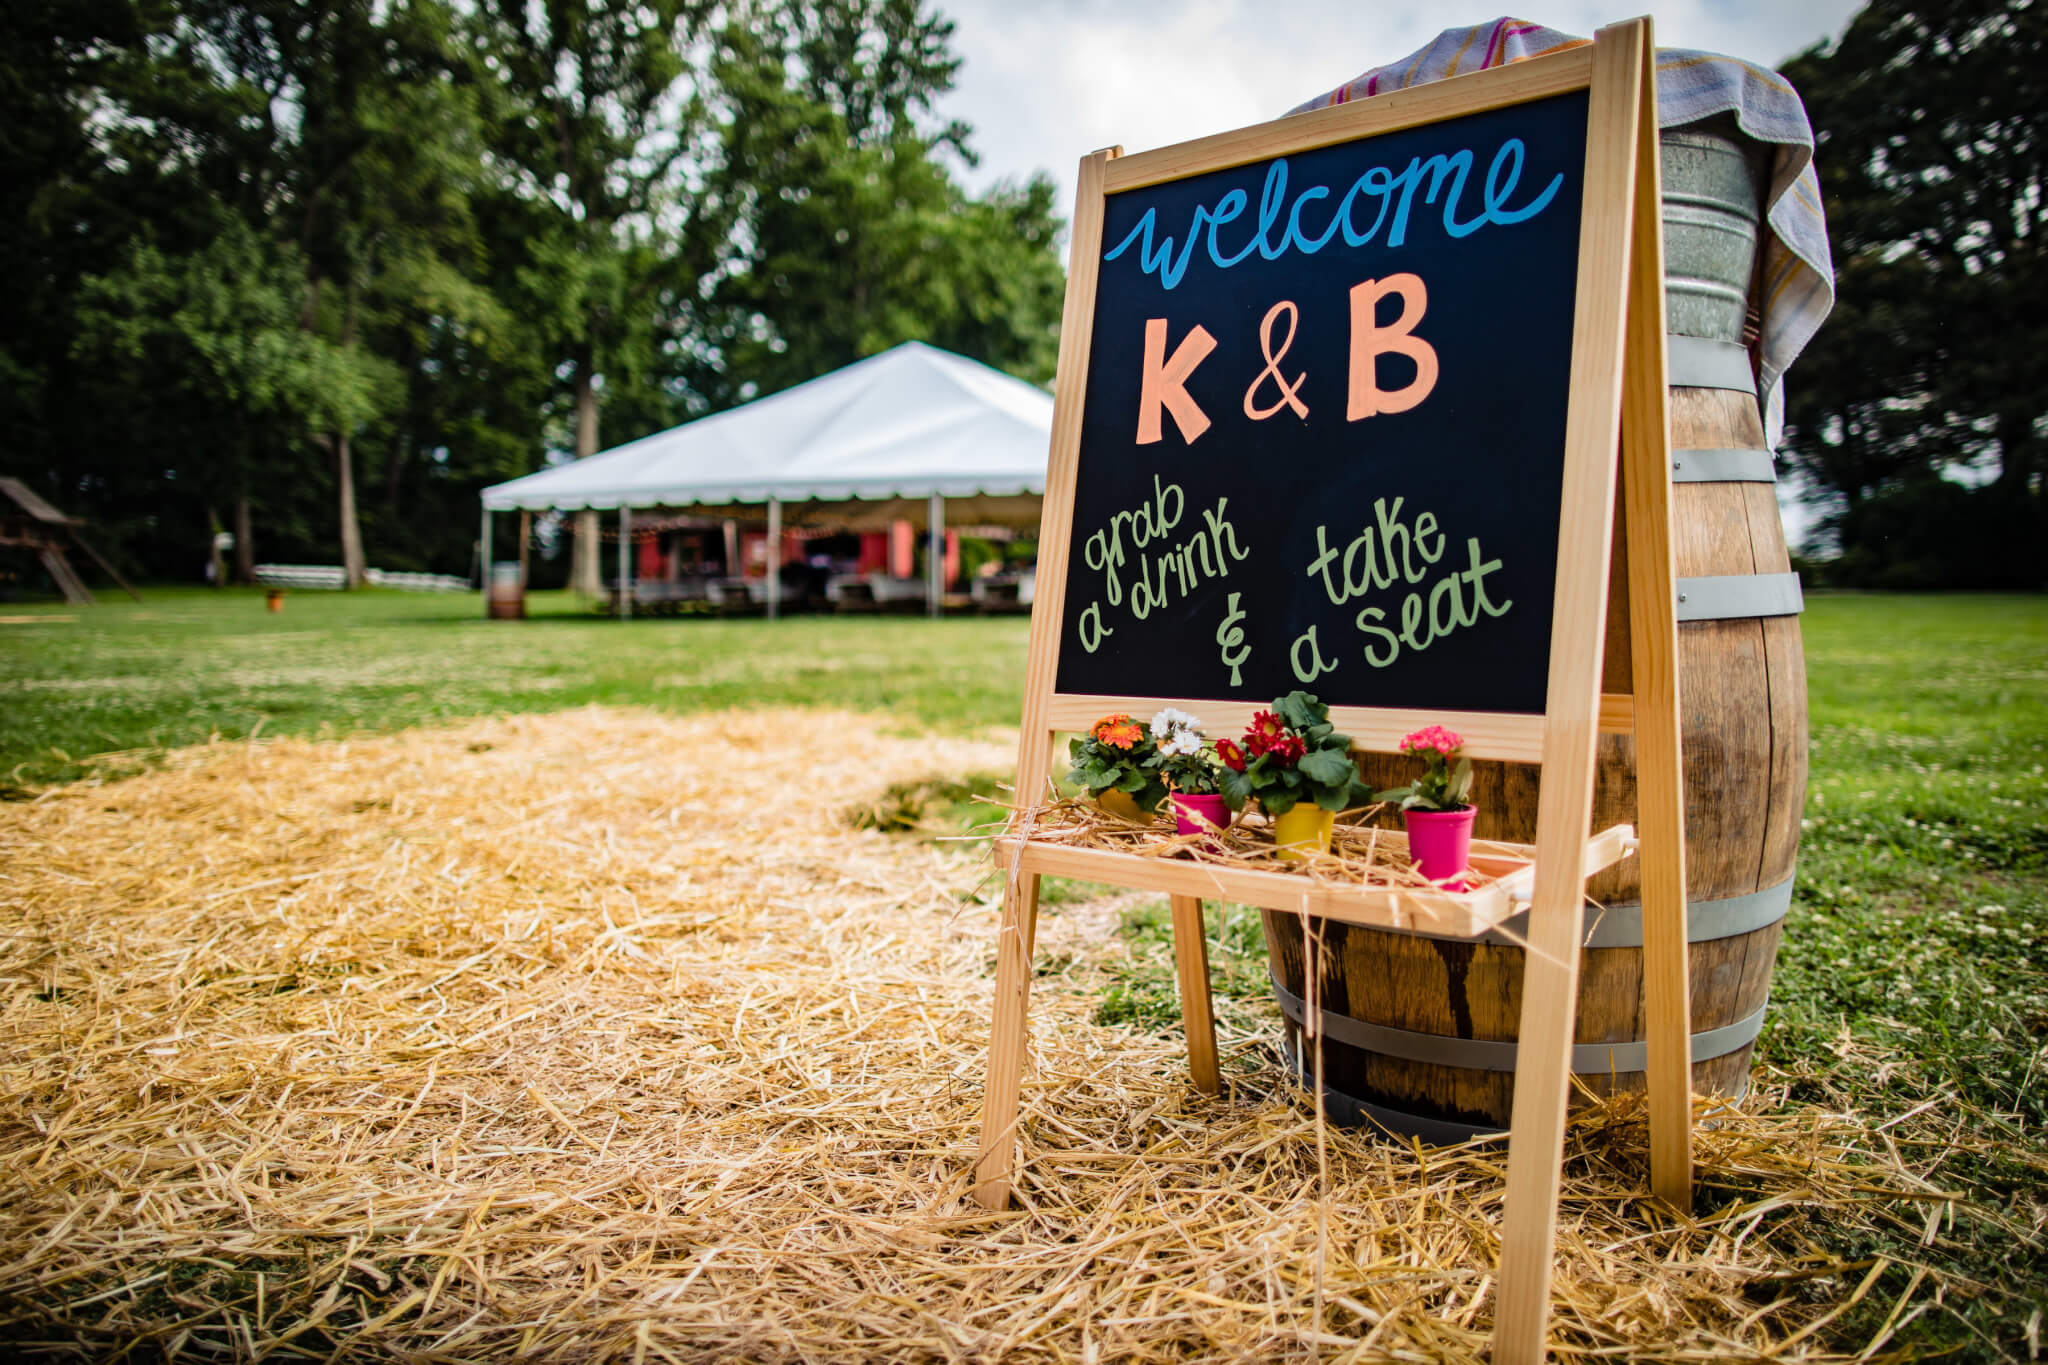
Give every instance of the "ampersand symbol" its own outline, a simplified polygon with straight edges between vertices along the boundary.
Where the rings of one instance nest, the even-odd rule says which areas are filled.
[[[1244,644],[1244,630],[1237,624],[1248,616],[1239,606],[1241,593],[1234,592],[1229,595],[1226,615],[1218,629],[1215,638],[1220,647],[1221,662],[1232,670],[1230,686],[1241,686],[1241,665],[1249,655],[1250,647]]]
[[[1297,305],[1285,299],[1272,306],[1260,323],[1260,345],[1267,363],[1245,394],[1243,409],[1247,417],[1253,420],[1263,420],[1275,414],[1283,406],[1291,408],[1298,417],[1305,419],[1309,410],[1297,395],[1306,378],[1305,371],[1297,375],[1291,385],[1279,371],[1279,364],[1294,340],[1298,317]],[[1254,400],[1260,388],[1269,377],[1280,393],[1272,405],[1260,408]],[[1276,354],[1272,339],[1273,324],[1284,309],[1288,328]]]

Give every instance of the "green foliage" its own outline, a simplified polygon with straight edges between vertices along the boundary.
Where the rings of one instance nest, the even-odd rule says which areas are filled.
[[[1180,1031],[1179,994],[1173,957],[1170,907],[1164,901],[1151,901],[1119,914],[1120,955],[1102,963],[1105,978],[1094,1015],[1095,1022],[1157,1033]],[[1203,916],[1213,1001],[1220,1005],[1273,1014],[1261,914],[1251,906],[1205,902]]]
[[[289,245],[268,241],[239,219],[228,218],[203,247],[172,257],[148,240],[133,243],[107,274],[85,277],[79,291],[77,355],[126,389],[191,410],[188,420],[212,426],[237,457],[252,459],[266,447],[308,439],[320,431],[358,424],[377,407],[395,377],[373,357],[339,347],[301,324],[305,263]]]
[[[1075,737],[1069,744],[1071,766],[1066,780],[1098,797],[1114,789],[1130,797],[1142,812],[1151,813],[1166,798],[1167,788],[1160,771],[1161,756],[1147,726],[1126,716],[1104,717],[1088,735]],[[1114,739],[1104,737],[1111,730],[1120,732]]]
[[[1053,184],[1043,177],[970,197],[952,180],[943,157],[964,154],[966,130],[957,124],[929,132],[918,121],[948,87],[956,63],[946,50],[951,24],[923,16],[918,0],[871,0],[864,4],[799,6],[728,31],[718,77],[733,105],[721,148],[723,171],[710,182],[716,193],[747,200],[747,242],[705,305],[718,360],[697,372],[706,399],[714,408],[770,393],[910,339],[922,339],[1040,383],[1053,375],[1064,276],[1057,261]]]
[[[1866,585],[2035,586],[2048,578],[2048,395],[2038,380],[2038,358],[2048,346],[2048,317],[2038,305],[2048,288],[2040,225],[2045,155],[2039,113],[2048,103],[2048,9],[2032,0],[1964,0],[1936,5],[1907,0],[1877,0],[1859,13],[1837,45],[1807,52],[1785,66],[1814,122],[1838,291],[1837,308],[1790,376],[1785,448],[1825,507],[1845,558],[1835,577]],[[1972,513],[2013,532],[1994,548],[1984,535],[1960,535],[1901,548],[1890,537],[1914,506],[1944,507],[1956,499],[1936,486],[1944,476],[1965,484],[1990,483]],[[1892,499],[1893,510],[1866,514],[1870,499]]]
[[[1255,800],[1270,816],[1285,814],[1301,801],[1311,801],[1328,811],[1339,812],[1370,802],[1372,790],[1360,780],[1356,763],[1350,756],[1351,737],[1337,732],[1328,718],[1328,707],[1313,694],[1298,690],[1275,700],[1271,712],[1260,714],[1246,734],[1241,768],[1226,754],[1227,766],[1218,779],[1221,791],[1233,811]],[[1289,758],[1290,742],[1298,743],[1302,751],[1297,757]]]
[[[801,0],[797,3],[384,0],[22,0],[0,41],[0,411],[11,432],[0,466],[94,523],[96,540],[129,568],[184,578],[202,566],[212,529],[247,507],[258,559],[335,561],[345,467],[370,560],[386,567],[470,570],[478,488],[537,468],[588,430],[610,445],[776,390],[915,336],[1043,381],[1052,375],[1062,282],[1049,180],[968,196],[950,173],[970,158],[966,129],[932,114],[955,69],[950,25],[915,0]]]

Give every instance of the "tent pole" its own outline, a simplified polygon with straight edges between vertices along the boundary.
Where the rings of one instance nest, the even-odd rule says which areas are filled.
[[[531,540],[531,522],[532,514],[530,510],[521,510],[519,521],[519,560],[520,570],[519,583],[523,602],[523,597],[528,587],[529,565],[529,548]]]
[[[622,503],[619,512],[619,559],[618,572],[619,614],[621,619],[630,619],[632,614],[631,553],[631,509]]]
[[[782,543],[781,501],[771,496],[767,503],[767,615],[770,620],[778,619],[780,602],[780,575]]]
[[[482,585],[486,617],[490,615],[490,604],[492,569],[492,511],[486,505],[481,512],[481,530],[479,544],[480,581]]]
[[[944,495],[936,492],[930,496],[928,522],[928,549],[927,580],[928,616],[936,620],[942,615],[944,594],[945,506]]]

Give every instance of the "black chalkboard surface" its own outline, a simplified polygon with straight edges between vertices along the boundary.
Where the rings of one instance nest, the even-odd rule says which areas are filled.
[[[1587,124],[1588,96],[1577,92],[1111,195],[1107,201],[1081,432],[1056,686],[1060,692],[1262,700],[1302,687],[1337,705],[1533,713],[1545,710]]]

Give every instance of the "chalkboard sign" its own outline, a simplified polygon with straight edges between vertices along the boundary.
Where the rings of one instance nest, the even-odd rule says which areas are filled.
[[[1588,874],[1605,833],[1589,838],[1598,733],[1633,736],[1643,897],[1643,985],[1653,1190],[1683,1212],[1691,1187],[1683,789],[1654,44],[1646,18],[1602,28],[1592,45],[1128,157],[1108,148],[1081,160],[1018,755],[1019,808],[996,851],[1007,866],[974,1197],[990,1209],[1007,1206],[1015,1151],[1040,876],[1074,876],[1168,894],[1192,1074],[1208,1089],[1217,1083],[1200,904],[1206,896],[1374,928],[1462,938],[1484,930],[1431,919],[1408,887],[1354,886],[1147,848],[1126,852],[1037,835],[1058,739],[1103,713],[1172,703],[1226,736],[1271,697],[1305,686],[1327,700],[1360,749],[1389,752],[1419,724],[1451,723],[1474,758],[1541,763],[1492,1359],[1506,1365],[1543,1360]],[[1628,692],[1601,692],[1610,589],[1628,623]],[[1614,555],[1615,507],[1626,508],[1626,562]]]
[[[1555,583],[1589,102],[1582,90],[1108,195],[1105,202],[1055,683],[1059,692],[1262,701],[1303,686],[1335,705],[1543,713]]]

